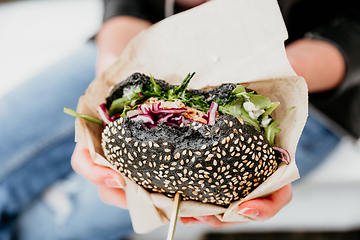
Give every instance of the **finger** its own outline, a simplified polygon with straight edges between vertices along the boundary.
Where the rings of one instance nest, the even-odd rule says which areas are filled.
[[[114,54],[110,52],[105,53],[99,54],[97,66],[97,75],[101,74],[104,71],[109,67],[118,59],[118,55]]]
[[[245,222],[223,222],[218,219],[218,218],[213,215],[210,215],[206,216],[200,216],[192,217],[200,223],[205,224],[213,228],[220,228],[233,226],[242,223],[247,223]],[[197,222],[192,222],[195,223]]]
[[[124,180],[120,174],[110,168],[97,165],[92,160],[89,151],[85,148],[78,144],[77,144],[71,159],[71,164],[74,171],[83,176],[91,182],[97,186],[103,186],[119,188],[123,188],[126,184]]]
[[[183,225],[189,225],[196,224],[200,224],[201,222],[196,219],[192,217],[180,217],[180,219]]]
[[[101,187],[99,191],[100,197],[104,202],[110,205],[113,205],[122,208],[127,208],[127,203],[126,198],[125,191],[121,189],[111,188]]]
[[[238,210],[239,214],[261,221],[269,219],[272,217],[291,201],[292,197],[292,191],[291,184],[288,184],[265,198],[261,198],[252,200],[245,202],[240,205]]]

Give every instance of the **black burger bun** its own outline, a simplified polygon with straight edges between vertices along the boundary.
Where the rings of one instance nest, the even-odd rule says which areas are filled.
[[[122,117],[111,123],[105,128],[102,134],[102,146],[107,160],[127,177],[150,192],[162,193],[171,198],[177,192],[181,193],[183,200],[192,200],[226,206],[232,202],[245,197],[275,172],[278,166],[274,152],[269,142],[264,135],[252,126],[233,116],[225,114],[217,119],[215,125],[207,125],[195,122],[182,126],[171,126],[163,123],[153,128],[146,127],[141,120],[136,122],[126,117]],[[138,84],[149,79],[144,75],[137,73],[115,87],[108,99],[108,103],[122,96],[122,89],[130,84]],[[205,100],[215,97],[227,98],[236,84],[224,84],[216,88],[206,91],[194,90],[199,95],[203,95]],[[167,82],[156,80],[161,87],[172,87]]]

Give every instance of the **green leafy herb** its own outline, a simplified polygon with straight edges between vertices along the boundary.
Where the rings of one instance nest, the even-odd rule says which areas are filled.
[[[272,146],[274,143],[274,139],[276,134],[282,131],[278,128],[280,125],[284,120],[290,111],[296,107],[294,106],[290,108],[289,108],[285,114],[285,115],[282,120],[278,123],[274,120],[272,120],[269,124],[264,130],[264,134],[269,141]],[[276,107],[281,103],[279,103],[277,102]],[[263,114],[267,114],[266,112]],[[272,109],[271,111],[273,111]],[[273,106],[272,107],[273,109]]]
[[[64,106],[63,112],[70,115],[75,117],[79,117],[84,119],[90,122],[92,122],[98,124],[103,127],[103,121],[95,117],[85,114],[81,114],[69,108],[65,107]]]
[[[109,109],[109,115],[110,117],[116,115],[117,113],[121,113],[122,114],[125,108],[129,108],[127,107],[129,106],[133,107],[144,99],[144,97],[139,94],[142,92],[142,88],[140,87],[136,87],[131,91],[133,91],[132,93],[117,99],[113,101]]]
[[[151,91],[148,92],[151,92],[152,91],[152,93],[157,96],[159,96],[163,95],[163,92],[161,91],[161,87],[156,83],[152,75],[150,75],[150,85],[149,87],[151,88],[149,88]]]
[[[264,113],[259,117],[259,120],[262,121],[265,117],[270,116],[271,116],[272,112],[280,105],[280,102],[275,102],[271,103],[270,107],[268,107]]]
[[[237,85],[237,86],[232,92],[230,96],[227,101],[223,104],[219,104],[218,111],[224,114],[226,113],[242,119],[247,123],[255,127],[259,131],[263,130],[265,135],[272,145],[274,142],[275,134],[280,132],[279,126],[283,120],[279,124],[273,119],[271,117],[272,112],[279,106],[280,102],[271,102],[271,100],[263,96],[256,94],[253,92],[247,92],[245,88],[241,85]],[[263,112],[257,119],[253,113],[251,117],[251,114],[245,109],[244,104],[246,102],[250,102],[254,104],[255,108],[254,110],[258,111],[259,113]],[[263,120],[268,117],[271,119],[268,125],[265,127],[261,124]],[[289,111],[295,107],[291,107],[287,112],[284,118],[285,118]]]
[[[218,105],[218,110],[220,114],[229,114],[242,119],[247,123],[253,126],[259,131],[263,131],[265,135],[272,145],[274,142],[275,134],[281,131],[278,127],[284,119],[278,123],[273,119],[271,119],[272,112],[279,106],[280,102],[271,102],[271,100],[254,92],[247,92],[244,86],[238,84],[226,100],[218,99],[214,100]],[[150,76],[150,81],[139,86],[134,86],[123,90],[123,97],[117,99],[113,101],[109,109],[109,116],[113,116],[120,113],[122,117],[126,116],[127,111],[137,108],[138,104],[142,103],[147,99],[152,97],[166,101],[174,101],[179,100],[183,102],[186,106],[194,108],[200,111],[208,112],[211,105],[203,100],[202,96],[196,95],[186,91],[190,81],[196,73],[194,71],[193,73],[189,73],[179,86],[165,90],[165,91],[157,84],[153,76]],[[87,115],[79,114],[72,110],[65,108],[64,112],[76,117],[81,117],[92,122],[102,125],[102,121],[96,118]],[[293,107],[288,110],[284,118],[286,117],[288,113]],[[263,126],[264,121],[269,123],[267,125]],[[244,107],[245,102],[247,106]]]
[[[165,94],[160,98],[166,101],[170,101],[181,100],[186,106],[194,108],[200,111],[206,112],[210,109],[210,105],[202,99],[202,96],[197,95],[186,92],[187,87],[190,81],[195,74],[195,72],[194,71],[191,75],[190,72],[183,81],[180,86],[176,87],[172,89],[168,89],[167,94]]]
[[[265,136],[269,141],[272,146],[274,143],[275,134],[281,132],[281,129],[278,128],[279,124],[277,124],[275,120],[272,120],[269,124],[264,130],[264,134]]]
[[[183,81],[179,87],[175,87],[172,92],[172,94],[179,97],[180,98],[186,98],[185,93],[188,85],[190,81],[195,74],[195,72],[194,71],[191,75],[190,72]]]

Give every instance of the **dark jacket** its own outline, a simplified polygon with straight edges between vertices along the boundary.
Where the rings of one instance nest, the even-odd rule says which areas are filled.
[[[357,138],[360,136],[360,8],[356,1],[350,0],[278,0],[284,19],[288,31],[289,37],[285,44],[287,44],[304,37],[328,41],[338,48],[343,55],[346,63],[346,74],[341,84],[333,90],[309,95],[310,102],[344,129],[351,135]],[[165,0],[105,0],[104,22],[114,16],[127,15],[138,17],[149,21],[155,23],[165,18]],[[182,11],[179,6],[175,5],[175,13]]]

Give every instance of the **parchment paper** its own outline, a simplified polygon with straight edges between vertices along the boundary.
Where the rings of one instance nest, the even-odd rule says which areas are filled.
[[[96,107],[104,102],[110,87],[124,80],[134,72],[140,72],[178,85],[189,72],[197,72],[189,87],[200,88],[219,85],[224,82],[241,83],[274,101],[280,101],[281,105],[274,113],[274,117],[278,122],[283,118],[287,109],[296,106],[281,125],[282,132],[276,135],[276,145],[286,149],[291,153],[292,161],[290,165],[281,164],[278,170],[266,181],[245,198],[231,204],[228,208],[191,201],[181,202],[179,216],[192,216],[215,215],[222,221],[241,221],[247,218],[237,213],[237,207],[241,202],[270,194],[299,177],[295,161],[296,146],[307,117],[307,89],[304,79],[296,75],[289,63],[285,54],[284,41],[287,37],[287,32],[276,0],[214,0],[200,6],[168,18],[143,31],[130,43],[116,63],[93,81],[79,101],[77,112],[97,116]],[[138,233],[145,233],[169,222],[173,201],[161,194],[149,193],[125,177],[126,183],[125,191],[134,229]],[[89,148],[93,159],[96,163],[111,167],[104,158],[100,143],[102,128],[81,119],[76,119],[76,141]]]

